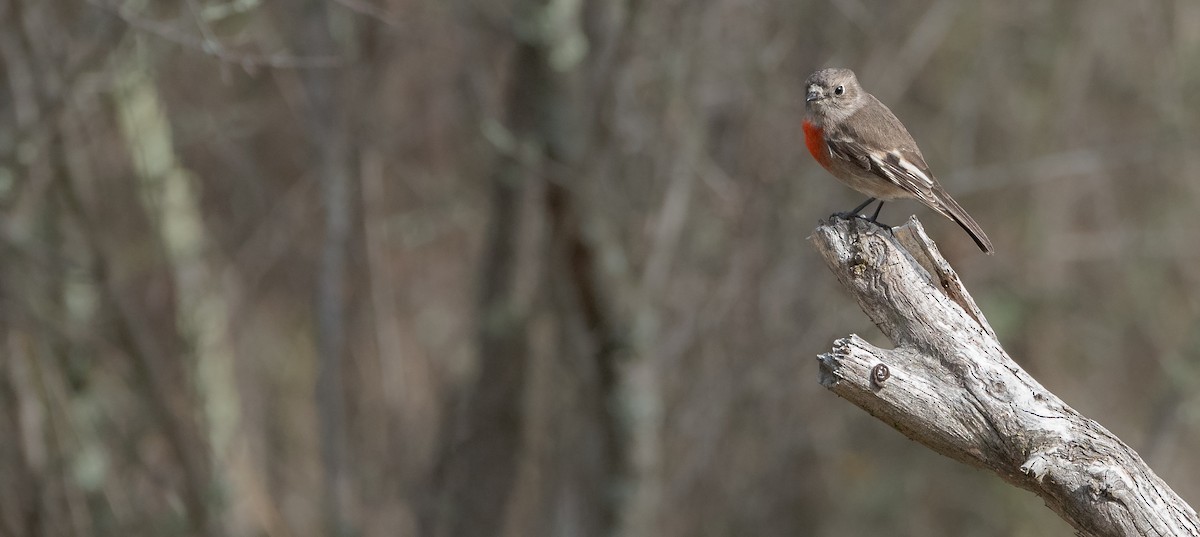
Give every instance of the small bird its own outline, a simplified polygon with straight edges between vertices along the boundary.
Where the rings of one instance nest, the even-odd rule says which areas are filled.
[[[931,172],[914,140],[903,125],[887,107],[860,86],[854,73],[845,68],[826,68],[814,72],[806,81],[806,114],[803,124],[806,146],[817,162],[839,180],[870,198],[843,216],[854,217],[875,200],[880,202],[869,220],[875,223],[884,202],[898,199],[913,198],[959,224],[971,237],[983,252],[990,254],[994,251],[991,242],[978,224],[941,186]]]

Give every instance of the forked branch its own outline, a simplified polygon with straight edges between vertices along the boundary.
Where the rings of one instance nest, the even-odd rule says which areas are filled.
[[[973,299],[914,217],[891,233],[862,220],[833,219],[820,225],[810,238],[832,271],[896,348],[882,350],[853,335],[836,341],[832,351],[819,356],[821,384],[916,441],[945,456],[992,471],[1011,484],[1034,492],[1084,536],[1200,535],[1200,521],[1195,510],[1182,500],[1131,448],[1098,423],[1078,413],[1038,383],[1007,355]]]

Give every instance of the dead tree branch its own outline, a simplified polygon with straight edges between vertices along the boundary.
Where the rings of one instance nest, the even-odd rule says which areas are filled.
[[[967,291],[915,218],[890,233],[864,221],[835,219],[820,225],[810,239],[837,277],[896,348],[878,349],[855,335],[837,341],[832,351],[819,356],[821,384],[914,440],[949,458],[992,471],[1008,482],[1040,495],[1047,505],[1085,536],[1200,535],[1200,518],[1129,446],[1096,422],[1081,415],[1043,387],[1010,358]]]

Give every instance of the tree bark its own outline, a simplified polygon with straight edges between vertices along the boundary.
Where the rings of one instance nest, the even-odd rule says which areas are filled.
[[[1170,535],[1200,535],[1198,514],[1146,465],[1134,450],[1096,422],[1083,416],[1035,381],[1008,356],[969,293],[915,218],[890,233],[866,221],[835,219],[821,224],[810,239],[837,277],[896,348],[891,350],[876,348],[854,334],[836,341],[832,351],[818,356],[821,384],[917,442],[955,460],[993,471],[1007,482],[1038,494],[1052,509],[1085,536]]]
[[[339,68],[301,70],[299,74],[308,106],[305,119],[312,156],[311,166],[316,172],[321,188],[324,222],[315,287],[314,305],[318,370],[314,388],[320,444],[323,485],[322,511],[326,535],[342,537],[356,532],[355,523],[346,513],[348,489],[344,373],[346,358],[346,284],[353,209],[350,200],[353,179],[349,161],[350,135],[346,126],[347,107],[345,87],[356,74],[343,65]],[[329,4],[319,0],[307,0],[300,5],[295,50],[308,57],[336,57],[340,52]]]

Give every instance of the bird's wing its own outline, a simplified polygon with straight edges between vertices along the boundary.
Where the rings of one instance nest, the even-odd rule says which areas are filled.
[[[940,205],[937,194],[940,188],[910,134],[886,106],[875,100],[873,105],[865,106],[848,119],[826,133],[826,142],[833,157],[845,160],[904,189],[919,200],[935,206]]]

